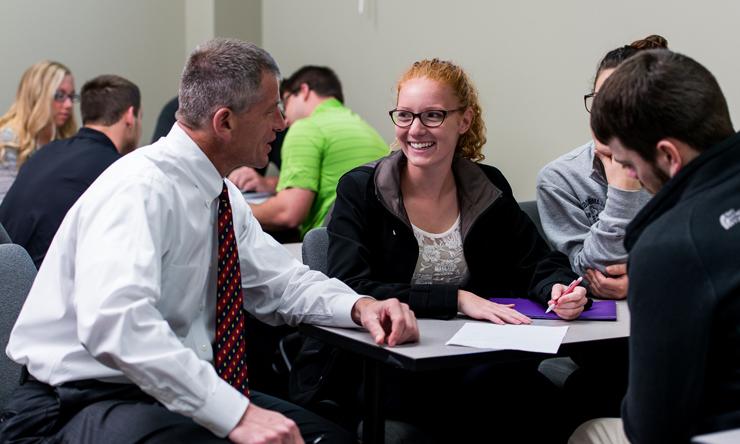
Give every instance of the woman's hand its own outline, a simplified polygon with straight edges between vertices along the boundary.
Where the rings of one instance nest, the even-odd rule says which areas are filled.
[[[549,304],[554,304],[553,311],[561,318],[567,320],[572,320],[577,318],[583,310],[587,302],[586,291],[585,287],[579,286],[575,287],[572,292],[565,295],[562,294],[568,287],[559,283],[552,286],[551,295],[551,300]]]
[[[468,316],[475,319],[488,320],[497,324],[528,324],[532,322],[530,318],[513,309],[514,304],[500,304],[489,301],[465,290],[458,290],[458,310]]]

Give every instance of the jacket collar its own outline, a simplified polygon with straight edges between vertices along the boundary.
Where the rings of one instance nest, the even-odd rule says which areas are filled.
[[[681,201],[689,198],[706,189],[740,174],[740,133],[737,133],[705,151],[685,166],[672,178],[661,189],[636,216],[627,228],[624,244],[629,252],[646,228],[655,220],[670,210]]]
[[[334,109],[343,108],[342,103],[338,99],[331,97],[317,105],[313,111],[312,110],[311,116],[325,112]]]
[[[461,215],[461,235],[464,240],[476,219],[503,193],[488,178],[479,166],[470,160],[456,156],[453,161],[452,168],[456,182]],[[388,211],[401,220],[410,228],[411,224],[404,206],[400,186],[400,174],[407,161],[403,152],[399,150],[376,162],[374,181],[376,194],[380,202]]]

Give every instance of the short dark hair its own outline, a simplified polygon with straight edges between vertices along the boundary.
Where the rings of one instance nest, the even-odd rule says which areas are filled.
[[[238,114],[246,111],[261,98],[262,77],[265,72],[272,73],[279,79],[280,72],[276,62],[268,52],[251,43],[232,38],[215,38],[200,45],[190,54],[181,77],[179,92],[179,108],[176,114],[177,119],[194,128],[199,128],[221,107],[227,107]]]
[[[612,75],[606,80],[595,98],[591,114],[591,126],[597,139],[606,144],[616,137],[625,148],[635,151],[644,159],[651,162],[655,159],[655,147],[659,140],[670,137],[681,141],[698,151],[702,151],[723,140],[734,133],[726,100],[714,76],[703,66],[689,57],[666,50],[647,50],[635,55],[622,63]]]
[[[129,107],[134,107],[134,113],[138,114],[141,103],[140,90],[135,84],[124,78],[116,75],[101,75],[90,80],[83,85],[81,92],[81,102],[80,106],[83,125],[92,123],[107,126],[112,125],[119,121]]]
[[[327,67],[307,65],[301,68],[294,73],[288,78],[281,81],[281,96],[287,94],[294,94],[299,91],[301,84],[307,84],[308,87],[322,97],[335,97],[340,103],[344,103],[344,100],[341,83],[334,71]]]

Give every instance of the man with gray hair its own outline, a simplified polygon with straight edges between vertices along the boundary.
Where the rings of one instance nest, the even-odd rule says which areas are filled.
[[[380,301],[357,295],[341,282],[309,270],[261,230],[236,186],[223,178],[237,166],[265,166],[270,143],[285,124],[279,109],[278,68],[270,54],[253,45],[233,39],[214,39],[195,49],[186,64],[180,86],[178,121],[166,137],[123,158],[103,173],[68,213],[51,246],[15,326],[7,348],[9,357],[26,368],[27,376],[2,414],[0,441],[30,440],[72,442],[226,442],[248,443],[263,442],[298,443],[308,441],[353,442],[349,434],[321,418],[284,401],[249,390],[245,357],[249,345],[244,343],[245,309],[269,325],[311,323],[339,326],[364,326],[378,343],[396,344],[419,339],[414,314],[396,300]]]

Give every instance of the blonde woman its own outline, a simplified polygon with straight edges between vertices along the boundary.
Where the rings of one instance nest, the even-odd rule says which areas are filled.
[[[75,92],[74,79],[69,69],[61,63],[52,61],[41,61],[28,68],[21,78],[14,102],[6,113],[0,119],[0,199],[4,196],[15,178],[17,171],[23,164],[37,149],[53,140],[71,137],[76,132],[77,126],[73,112],[73,104],[77,99]]]

